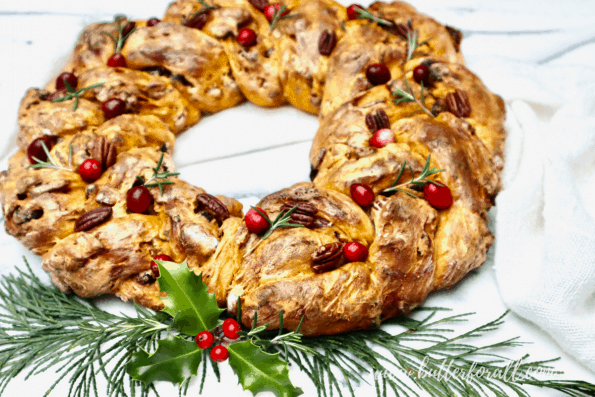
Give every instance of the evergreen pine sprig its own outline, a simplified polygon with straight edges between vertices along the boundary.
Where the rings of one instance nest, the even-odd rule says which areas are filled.
[[[258,213],[264,217],[269,224],[269,228],[266,232],[261,239],[261,241],[269,237],[273,232],[275,230],[279,228],[290,227],[304,227],[304,225],[291,223],[287,222],[291,219],[290,215],[297,210],[297,205],[288,210],[282,210],[273,221],[263,212],[259,209],[255,207],[251,206],[251,208],[258,212]]]
[[[118,33],[118,38],[108,32],[104,31],[101,32],[107,35],[113,40],[114,44],[114,54],[120,53],[125,43],[128,38],[136,29],[136,27],[132,28],[125,36],[124,31],[126,26],[129,22],[127,18],[123,15],[116,15],[114,18],[114,23],[116,26]]]
[[[426,178],[444,171],[443,169],[437,169],[434,167],[430,168],[430,163],[431,155],[428,155],[424,167],[418,176],[415,175],[410,165],[409,167],[412,177],[410,181],[397,185],[397,183],[403,174],[407,166],[407,162],[405,160],[401,167],[399,174],[389,188],[383,190],[382,193],[387,194],[394,193],[398,191],[405,193],[415,198],[419,198],[415,194],[403,189],[409,185],[419,186],[423,186],[429,182],[442,187],[442,183],[432,180]]]
[[[35,157],[31,157],[36,161],[36,164],[32,164],[26,167],[28,169],[32,168],[35,169],[56,169],[73,172],[72,165],[72,144],[69,145],[68,168],[63,166],[58,165],[51,155],[44,141],[40,142],[49,162],[41,160]]]
[[[367,10],[362,8],[355,8],[355,11],[358,15],[358,19],[366,19],[379,25],[389,27],[394,25],[394,23],[385,19],[381,18],[378,17],[372,14]]]
[[[424,85],[422,81],[421,86],[421,99],[417,99],[414,94],[408,83],[406,76],[404,80],[406,87],[406,92],[398,88],[395,89],[392,94],[396,97],[393,101],[395,105],[397,105],[403,102],[414,102],[421,108],[414,112],[409,115],[410,116],[419,112],[423,112],[433,118],[434,116],[430,109],[429,110],[425,102],[425,98]]]
[[[78,107],[81,94],[88,90],[101,86],[105,83],[104,82],[95,84],[88,87],[86,87],[76,90],[64,79],[64,83],[67,90],[67,94],[64,97],[52,100],[51,103],[61,102],[69,100],[74,98],[75,100],[74,102],[73,111],[76,111]]]
[[[270,31],[273,31],[276,27],[277,24],[279,20],[284,19],[293,18],[299,16],[299,14],[289,14],[283,15],[287,11],[287,7],[284,5],[282,5],[278,8],[275,7],[275,11],[271,20],[270,25]]]
[[[152,177],[144,183],[144,187],[159,187],[160,193],[163,196],[163,185],[172,185],[176,182],[168,181],[167,178],[178,175],[181,173],[163,172],[159,172],[160,168],[161,168],[164,156],[163,151],[159,160],[157,166],[153,169],[154,173]],[[144,181],[143,178],[137,176],[137,179]],[[153,183],[149,183],[153,181]]]

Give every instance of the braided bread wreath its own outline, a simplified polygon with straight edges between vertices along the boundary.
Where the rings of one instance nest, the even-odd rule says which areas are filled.
[[[352,17],[354,13],[331,0],[284,0],[293,17],[278,19],[273,30],[263,12],[265,0],[214,0],[209,8],[194,0],[178,0],[169,6],[163,20],[135,21],[135,28],[121,49],[127,67],[107,67],[119,33],[118,23],[97,23],[84,29],[64,70],[78,76],[78,88],[104,83],[81,93],[76,111],[71,100],[53,103],[56,80],[43,89],[29,89],[19,109],[18,152],[10,159],[9,170],[0,174],[0,195],[7,232],[43,259],[43,266],[59,289],[88,298],[108,294],[158,310],[164,307],[149,263],[157,254],[165,254],[201,275],[221,307],[234,314],[241,297],[243,324],[250,326],[256,311],[259,324],[279,327],[278,313],[284,310],[284,326],[292,331],[305,316],[301,331],[307,335],[332,334],[377,326],[382,320],[411,311],[433,290],[450,287],[483,262],[494,239],[487,227],[487,214],[500,187],[505,134],[503,101],[466,68],[459,48],[461,33],[420,14],[404,2],[374,3],[366,10],[391,24]],[[149,178],[163,155],[162,172],[174,172],[172,153],[175,135],[197,122],[202,113],[217,112],[241,103],[245,98],[259,106],[274,107],[287,103],[319,117],[320,125],[311,150],[312,182],[300,183],[263,198],[258,205],[272,218],[285,209],[299,206],[291,219],[307,227],[278,228],[266,240],[248,230],[239,201],[212,195],[175,177],[162,189],[149,187],[153,202],[145,213],[134,213],[127,208],[127,192]],[[430,166],[445,170],[430,177],[449,188],[454,201],[448,209],[436,209],[410,184],[409,193],[379,194],[400,176],[398,183],[405,183],[422,171],[429,155]],[[51,159],[66,165],[71,148],[74,171],[89,157],[98,160],[104,169],[101,177],[89,184],[77,173],[63,169],[32,169],[25,149],[41,136],[50,147]],[[428,67],[423,95],[433,118],[412,101],[395,104],[393,91],[400,89],[420,98],[422,87],[411,74],[420,64]],[[370,251],[363,262],[347,262],[338,251],[346,242],[358,242]],[[351,197],[350,188],[355,182],[370,186],[376,195],[372,205],[361,207]],[[391,79],[380,83],[366,76],[367,66],[379,63],[387,65]],[[113,118],[101,106],[112,97],[124,101],[126,113]],[[386,145],[370,145],[371,136],[380,128],[390,128],[394,136]],[[254,46],[242,46],[236,39],[241,28],[250,28],[257,34]],[[419,46],[407,61],[409,33],[417,33]]]

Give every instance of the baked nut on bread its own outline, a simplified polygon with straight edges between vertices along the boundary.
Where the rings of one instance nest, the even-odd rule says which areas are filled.
[[[74,73],[82,91],[75,111],[72,99],[55,103],[56,78],[44,90],[32,89],[26,93],[19,111],[18,152],[10,159],[8,171],[0,173],[0,197],[7,231],[43,259],[43,266],[59,289],[86,297],[108,294],[158,310],[164,308],[151,259],[163,253],[200,275],[221,306],[236,314],[241,301],[243,325],[252,326],[255,317],[271,329],[279,326],[279,311],[284,310],[284,327],[293,331],[304,318],[301,332],[307,335],[329,334],[376,327],[385,319],[406,313],[422,303],[431,291],[452,286],[473,269],[481,265],[494,238],[487,226],[487,215],[499,190],[505,136],[503,99],[489,91],[477,76],[465,68],[460,49],[461,33],[419,13],[405,2],[374,3],[367,9],[374,17],[349,20],[345,7],[331,0],[284,0],[273,25],[263,13],[266,2],[254,0],[184,0],[171,3],[162,21],[153,26],[119,17],[114,22],[94,24],[84,30],[63,72]],[[210,194],[179,179],[171,158],[175,135],[196,123],[203,113],[221,111],[245,100],[270,108],[288,103],[319,117],[320,124],[310,152],[311,180],[265,196],[257,206],[272,218],[287,210],[293,226],[278,228],[265,237],[252,232],[243,218],[242,205],[234,199]],[[82,164],[93,164],[102,174],[84,181],[78,171]],[[125,114],[104,114],[103,104],[116,97]],[[126,67],[109,67],[106,62],[118,51],[126,59]],[[343,253],[349,242],[361,248],[362,255],[355,257]],[[252,29],[256,42],[238,40],[241,29]],[[439,188],[446,199],[436,203],[432,196]],[[352,192],[355,185],[364,190],[365,201]],[[129,31],[125,40],[119,37],[125,25]],[[376,80],[371,66],[384,74]],[[48,153],[40,152],[40,141],[47,145]],[[128,201],[144,200],[137,208]],[[43,157],[40,165],[33,155]]]

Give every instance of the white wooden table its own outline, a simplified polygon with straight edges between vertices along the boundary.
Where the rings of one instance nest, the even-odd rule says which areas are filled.
[[[223,194],[240,199],[245,206],[256,203],[258,198],[294,183],[307,180],[309,171],[308,151],[317,126],[316,118],[289,107],[266,110],[247,103],[206,118],[197,125],[179,136],[176,143],[175,160],[182,178],[215,194]],[[481,69],[493,59],[532,64],[595,66],[595,27],[591,21],[595,11],[595,0],[558,1],[546,0],[488,0],[411,1],[417,8],[442,22],[460,28],[466,35],[461,47],[469,68],[481,76]],[[168,0],[86,1],[1,0],[0,5],[0,46],[2,57],[0,67],[0,169],[6,169],[7,156],[15,150],[16,118],[19,102],[26,89],[32,86],[44,86],[65,62],[78,35],[85,25],[101,20],[111,20],[114,14],[122,13],[134,18],[161,17],[167,5]],[[456,313],[477,312],[465,329],[496,318],[506,309],[500,299],[492,270],[493,258],[489,258],[482,268],[468,276],[452,290],[433,293],[426,305],[449,307]],[[562,351],[554,341],[534,326],[511,314],[495,338],[500,340],[516,336],[534,344],[506,353],[516,357],[529,352],[532,359],[544,359],[561,356],[556,368],[567,372],[562,378],[595,381],[595,375]],[[12,273],[15,266],[22,266],[22,255],[26,256],[40,275],[47,279],[40,269],[40,258],[27,252],[21,245],[5,233],[2,227],[0,231],[0,274]],[[9,384],[4,396],[26,395],[41,396],[53,381],[54,375],[46,372],[25,382],[22,377]],[[222,365],[223,384],[209,378],[203,396],[220,395],[251,396],[236,385],[236,378],[227,365]],[[303,388],[306,396],[315,396],[315,390],[308,379],[296,369],[291,370],[293,383]],[[130,311],[130,307],[111,300],[101,303],[110,310]],[[169,385],[158,385],[162,396],[177,395],[177,391]],[[555,392],[530,389],[531,396],[558,396]],[[358,389],[358,395],[369,395],[374,389],[367,386]],[[51,395],[65,396],[66,385],[61,385]],[[189,395],[197,395],[199,391],[192,388]],[[497,82],[485,81],[488,86]]]

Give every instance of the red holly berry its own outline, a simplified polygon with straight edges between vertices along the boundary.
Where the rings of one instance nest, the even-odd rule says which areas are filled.
[[[127,198],[126,203],[129,210],[135,213],[142,213],[146,211],[150,205],[152,201],[152,196],[148,189],[144,186],[137,186],[130,189],[127,194]]]
[[[255,233],[259,235],[265,233],[269,229],[270,225],[269,221],[256,210],[257,209],[264,214],[268,216],[265,211],[260,208],[256,207],[251,209],[246,213],[245,218],[246,226],[250,232]]]
[[[367,66],[366,71],[366,76],[370,83],[374,85],[381,85],[386,83],[390,81],[391,75],[389,70],[386,65],[378,63],[379,64],[372,64]]]
[[[78,78],[72,73],[68,72],[64,72],[59,75],[56,80],[55,84],[56,90],[61,90],[66,88],[65,82],[67,82],[71,87],[72,88],[76,90],[78,83]]]
[[[125,58],[122,54],[118,53],[116,53],[109,58],[107,62],[107,65],[111,67],[125,67],[127,66]]]
[[[343,251],[345,258],[351,262],[362,262],[366,260],[368,256],[368,249],[363,245],[357,242],[350,242],[346,244],[345,243]]]
[[[155,262],[156,260],[161,261],[172,261],[172,258],[169,256],[164,254],[160,254],[156,256],[155,255],[154,260],[151,261],[150,267],[155,277],[159,277],[160,275],[159,267],[157,263]]]
[[[160,19],[156,18],[152,18],[147,21],[147,25],[148,27],[152,27],[156,25],[161,22]]]
[[[126,103],[122,100],[118,98],[110,98],[102,104],[102,108],[104,115],[106,119],[111,119],[116,117],[125,113],[126,109]]]
[[[49,137],[45,136],[36,139],[31,142],[27,148],[27,155],[31,164],[38,164],[33,158],[34,157],[44,162],[48,159],[46,154],[43,148],[42,143],[44,143],[48,151],[50,151],[53,145],[53,140]]]
[[[349,20],[352,20],[359,19],[360,15],[359,14],[356,10],[358,9],[363,10],[363,7],[357,4],[351,4],[347,9],[347,15]]]
[[[214,338],[210,331],[202,331],[196,336],[195,340],[197,345],[200,349],[205,349],[209,348],[212,344],[214,340]]]
[[[350,186],[350,192],[353,199],[356,203],[363,207],[369,206],[375,200],[375,195],[372,189],[367,185],[360,183],[355,183]]]
[[[241,328],[237,321],[231,318],[225,319],[222,325],[223,332],[226,337],[230,339],[236,339],[240,337],[240,335],[236,332],[241,330]]]
[[[419,85],[423,82],[425,86],[426,86],[430,85],[431,81],[430,80],[430,71],[429,67],[423,64],[419,64],[421,65],[416,66],[413,71],[413,78]]]
[[[226,347],[219,345],[217,346],[216,346],[211,350],[210,355],[211,359],[216,362],[221,362],[225,361],[229,357],[229,353]]]
[[[385,128],[386,129],[381,129],[375,132],[369,142],[370,146],[377,148],[382,148],[388,144],[395,142],[395,138],[392,130]]]
[[[257,40],[257,36],[254,30],[253,30],[249,28],[244,28],[239,31],[239,33],[237,39],[238,43],[244,47],[250,47],[255,45]]]
[[[95,159],[89,158],[82,162],[79,168],[79,173],[81,177],[85,182],[90,183],[94,182],[101,177],[102,171],[102,167],[100,162]]]
[[[273,19],[275,13],[280,9],[281,5],[278,3],[274,4],[269,4],[264,10],[264,14],[266,18],[269,22]],[[285,10],[281,15],[281,16],[285,16],[289,13],[289,9],[285,9]]]
[[[438,186],[438,185],[434,183],[429,182],[424,185],[424,197],[434,208],[442,210],[450,207],[453,202],[453,198],[450,189],[445,185]]]

